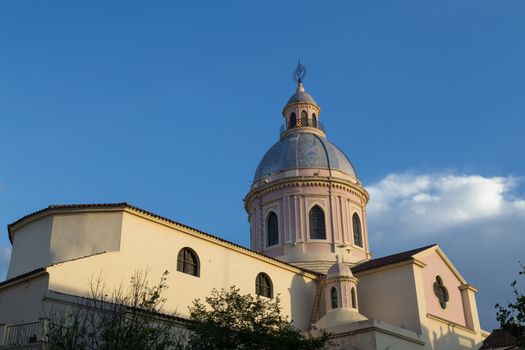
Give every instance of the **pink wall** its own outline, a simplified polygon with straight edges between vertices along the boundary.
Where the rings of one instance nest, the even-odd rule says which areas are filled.
[[[346,245],[354,262],[366,259],[369,252],[365,209],[366,199],[355,191],[349,191],[344,188],[329,188],[329,183],[320,179],[309,183],[305,186],[301,185],[291,185],[287,187],[276,188],[260,194],[260,197],[250,203],[251,238],[252,248],[272,257],[280,257],[285,253],[284,245],[305,242],[303,253],[315,252],[336,253],[336,246]],[[308,213],[314,205],[318,205],[324,210],[326,229],[326,240],[310,240]],[[266,217],[271,210],[277,214],[279,222],[279,245],[272,247],[267,247],[266,238]],[[356,212],[361,219],[361,224],[363,247],[354,245],[352,225],[352,216]],[[304,171],[300,169],[293,173]]]
[[[420,259],[427,265],[422,271],[422,275],[425,293],[427,312],[431,314],[464,326],[466,325],[461,294],[459,287],[462,283],[454,274],[437,252],[434,252]],[[437,274],[441,277],[444,285],[447,289],[449,296],[449,300],[446,305],[446,309],[442,309],[434,292],[433,287]]]

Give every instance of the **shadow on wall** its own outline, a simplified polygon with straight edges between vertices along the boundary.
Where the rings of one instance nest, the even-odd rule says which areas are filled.
[[[307,330],[309,327],[311,313],[317,289],[317,283],[314,281],[310,281],[306,282],[304,278],[298,275],[294,275],[291,286],[288,290],[290,295],[290,299],[291,319],[295,327],[301,330]]]
[[[426,327],[423,330],[423,336],[427,335],[426,336],[425,343],[430,342],[435,349],[476,349],[481,346],[481,342],[476,342],[474,338],[473,340],[474,334],[472,334],[472,338],[456,333],[454,327],[451,325],[441,325],[439,331],[433,330],[429,331]]]

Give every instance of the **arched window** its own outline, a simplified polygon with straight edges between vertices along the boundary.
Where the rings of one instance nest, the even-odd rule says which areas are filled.
[[[297,114],[293,113],[290,115],[289,122],[289,128],[295,128],[297,125],[297,120],[296,115]]]
[[[301,114],[301,126],[308,126],[308,115],[306,111],[302,111]]]
[[[354,213],[352,217],[353,234],[354,240],[354,244],[360,247],[363,247],[362,235],[361,228],[361,222],[359,217],[357,213]]]
[[[317,117],[315,113],[313,113],[312,116],[312,122],[314,127],[318,127],[318,122]]]
[[[351,296],[352,308],[357,308],[356,294],[355,289],[356,288],[352,288],[351,291]]]
[[[309,212],[310,232],[310,239],[326,239],[325,222],[325,218],[323,210],[316,204]]]
[[[278,235],[278,220],[277,216],[274,212],[270,212],[270,213],[267,218],[267,246],[277,245],[279,240]]]
[[[200,274],[199,262],[197,254],[190,248],[186,247],[180,250],[178,254],[177,261],[177,271],[178,271],[198,277]]]
[[[337,289],[334,287],[332,287],[331,290],[331,308],[334,309],[338,307],[338,300]]]
[[[269,298],[273,298],[273,290],[272,283],[270,277],[266,274],[261,272],[257,275],[256,280],[256,294],[262,296]]]

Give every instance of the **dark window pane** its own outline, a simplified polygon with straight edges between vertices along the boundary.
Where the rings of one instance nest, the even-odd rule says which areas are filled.
[[[361,224],[359,216],[355,212],[352,217],[353,234],[354,240],[354,244],[358,246],[363,247],[362,235],[361,228]]]
[[[179,251],[177,259],[177,271],[178,271],[195,276],[199,276],[199,263],[198,258],[196,254],[192,249],[188,248],[184,248]]]
[[[289,128],[295,128],[297,125],[297,121],[296,114],[294,113],[292,113],[290,117],[290,121]]]
[[[311,209],[309,214],[310,228],[310,238],[315,239],[326,239],[325,224],[325,218],[324,213],[320,207],[316,205]]]
[[[331,305],[332,309],[337,308],[338,306],[338,300],[337,291],[335,287],[332,287],[331,290]]]
[[[357,308],[356,294],[355,289],[356,288],[352,288],[351,293],[352,308]]]
[[[308,115],[306,111],[302,111],[301,114],[301,126],[308,126]]]
[[[278,244],[278,220],[277,215],[273,212],[271,212],[268,217],[267,224],[267,245],[270,246]]]
[[[273,298],[272,284],[270,279],[268,275],[264,273],[259,273],[256,278],[256,294],[262,296],[269,298]]]

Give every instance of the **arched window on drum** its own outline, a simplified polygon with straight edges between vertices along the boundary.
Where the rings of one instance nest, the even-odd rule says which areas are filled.
[[[358,214],[354,213],[352,217],[352,221],[353,233],[354,243],[356,246],[363,247],[363,241],[362,234],[361,221]]]
[[[326,239],[325,216],[323,210],[316,204],[309,212],[310,236],[311,239]]]
[[[276,214],[272,211],[268,216],[267,219],[267,246],[272,246],[278,244],[279,240],[278,222],[278,218]]]

